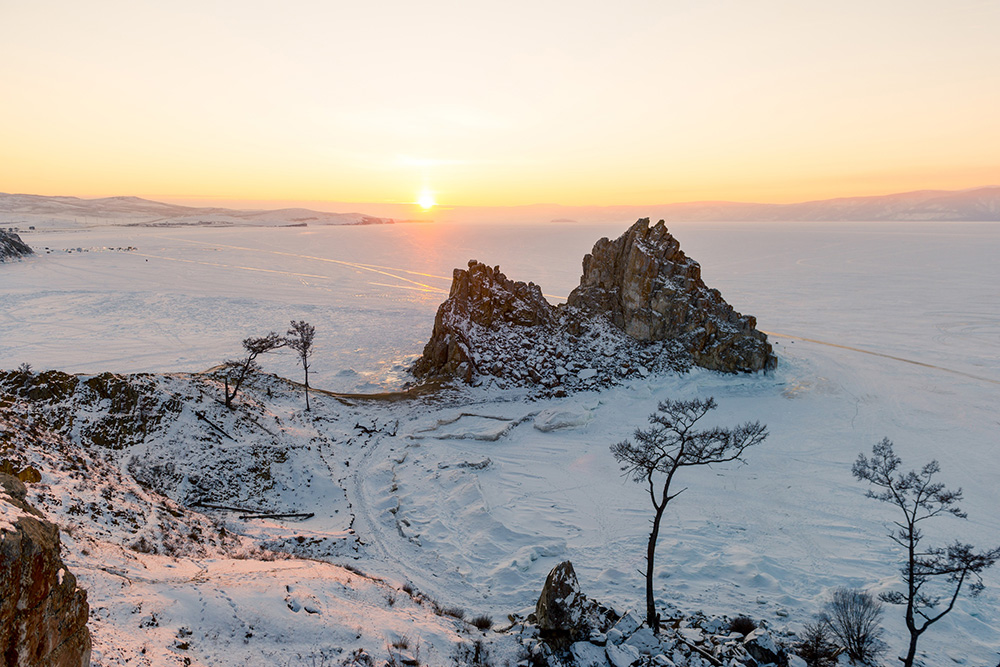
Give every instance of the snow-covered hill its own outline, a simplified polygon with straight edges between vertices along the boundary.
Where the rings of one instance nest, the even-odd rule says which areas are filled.
[[[221,226],[294,226],[378,224],[392,223],[391,219],[353,213],[328,213],[299,208],[290,208],[271,210],[248,210],[208,207],[203,208],[175,205],[128,196],[93,199],[69,197],[0,193],[0,224],[23,228],[32,227],[120,225],[156,227]]]

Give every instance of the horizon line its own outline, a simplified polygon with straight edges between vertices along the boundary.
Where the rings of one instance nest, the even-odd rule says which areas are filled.
[[[783,207],[855,199],[870,199],[926,193],[961,193],[1000,188],[1000,185],[991,184],[955,189],[923,188],[903,191],[894,191],[870,195],[844,195],[833,197],[781,203],[721,199],[693,200],[653,203],[591,204],[568,204],[552,202],[541,202],[522,204],[471,205],[467,204],[451,205],[445,203],[434,205],[433,210],[477,209],[517,209],[546,207],[596,209],[685,206],[690,205],[746,205],[768,207]],[[177,204],[170,201],[206,201],[261,203],[313,203],[326,205],[363,206],[420,206],[417,202],[401,201],[382,202],[311,199],[252,199],[227,196],[143,195],[112,195],[92,197],[84,197],[73,195],[47,195],[21,192],[17,193],[0,192],[0,196],[19,196],[70,199],[89,202],[117,199],[138,199],[151,202],[193,208],[220,208],[232,210],[278,210],[298,208],[303,206],[279,206],[275,208],[253,209],[235,209],[230,206],[192,206],[188,204]]]

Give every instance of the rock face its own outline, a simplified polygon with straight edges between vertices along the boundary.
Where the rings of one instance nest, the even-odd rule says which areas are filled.
[[[498,268],[471,261],[467,270],[455,270],[449,298],[439,307],[430,341],[412,371],[419,378],[458,378],[469,383],[488,377],[502,385],[541,385],[553,391],[609,385],[623,378],[667,369],[684,370],[692,363],[724,372],[751,372],[773,368],[776,361],[765,335],[756,330],[756,318],[738,313],[701,280],[699,264],[685,255],[662,221],[651,228],[648,219],[641,219],[617,240],[601,239],[584,259],[581,283],[570,295],[567,304],[555,308],[547,302],[536,284],[510,281]]]
[[[33,250],[26,244],[21,239],[18,234],[0,230],[0,263],[9,260],[16,259],[34,254]]]
[[[449,298],[440,306],[436,316],[432,336],[414,370],[419,376],[436,375],[458,377],[469,383],[477,369],[473,354],[476,339],[484,332],[513,326],[527,328],[554,324],[555,310],[543,297],[540,288],[532,283],[510,281],[499,269],[471,260],[467,270],[455,269]]]
[[[85,667],[90,664],[91,640],[86,624],[89,610],[84,590],[77,588],[75,578],[65,567],[59,556],[60,544],[58,528],[46,521],[40,513],[25,502],[26,492],[24,485],[12,476],[0,474],[0,653],[5,664],[14,667],[45,665],[56,667]]]
[[[772,349],[764,334],[756,330],[756,317],[742,315],[725,302],[718,290],[708,288],[701,279],[700,265],[681,251],[679,242],[669,233],[663,221],[650,228],[648,218],[638,221],[617,240],[600,239],[584,259],[581,283],[568,297],[568,307],[577,310],[587,318],[607,314],[614,325],[633,338],[644,341],[681,339],[697,365],[714,370],[730,372],[750,372],[765,369],[773,365]]]

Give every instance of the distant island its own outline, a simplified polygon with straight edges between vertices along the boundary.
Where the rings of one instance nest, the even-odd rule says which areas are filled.
[[[315,211],[303,208],[259,209],[236,209],[213,207],[194,207],[164,203],[130,196],[90,199],[71,197],[0,193],[0,221],[6,228],[21,225],[44,227],[59,226],[77,226],[198,227],[264,226],[300,227],[311,225],[357,225],[394,224],[395,219],[358,213],[336,213]]]

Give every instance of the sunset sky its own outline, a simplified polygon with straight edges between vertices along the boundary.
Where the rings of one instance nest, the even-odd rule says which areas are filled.
[[[1000,184],[1000,1],[697,1],[449,2],[217,1],[0,1],[0,191],[90,197],[132,194],[165,201],[211,199],[298,202],[413,202],[429,194],[440,204],[481,206],[550,203],[577,205],[648,204],[710,199],[779,202],[935,188],[953,189]]]

